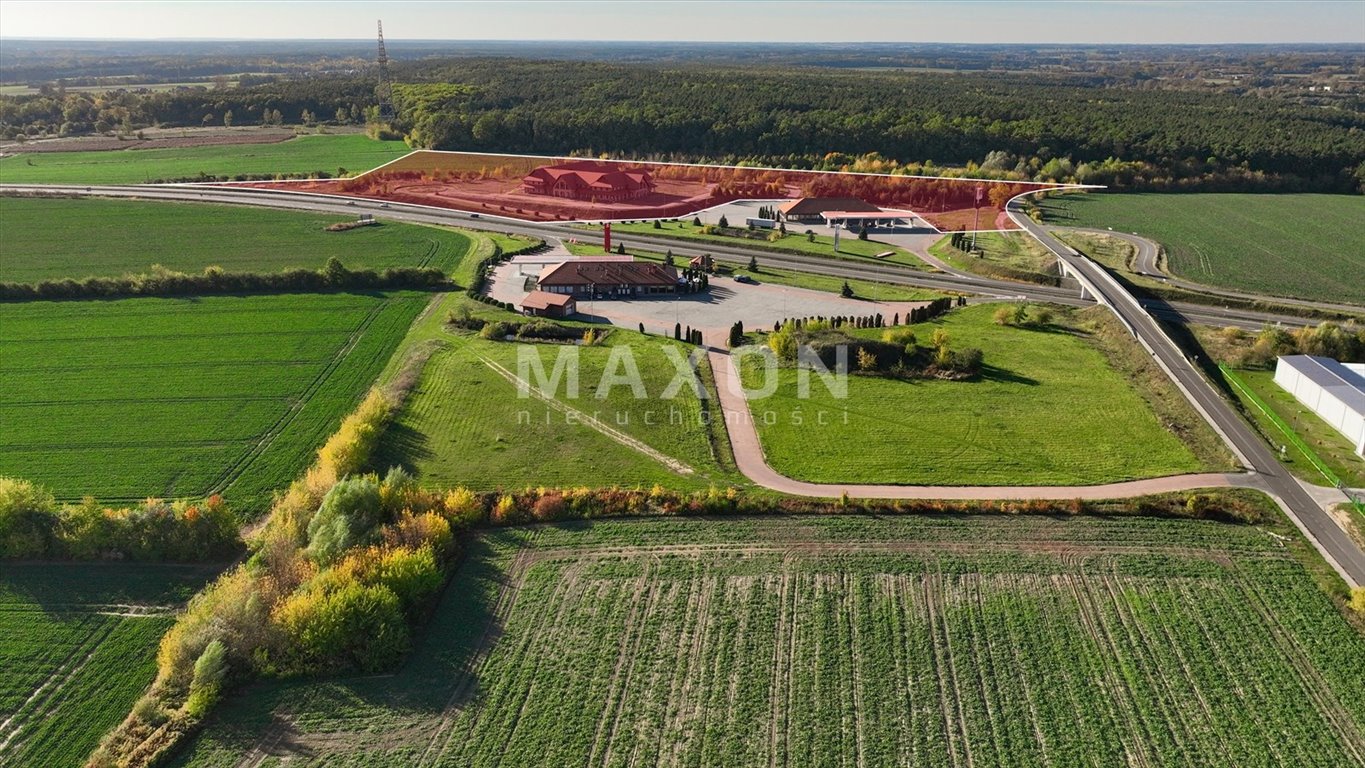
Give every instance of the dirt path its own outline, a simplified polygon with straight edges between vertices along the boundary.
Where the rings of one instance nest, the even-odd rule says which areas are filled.
[[[822,498],[840,497],[845,494],[851,498],[985,500],[1047,499],[1052,500],[1084,499],[1089,500],[1109,499],[1217,487],[1259,487],[1259,478],[1248,473],[1212,473],[1192,474],[1089,486],[926,486],[906,485],[822,484],[796,480],[780,474],[766,462],[755,424],[747,404],[738,372],[729,353],[711,348],[709,357],[737,468],[750,480],[763,487],[792,495]]]

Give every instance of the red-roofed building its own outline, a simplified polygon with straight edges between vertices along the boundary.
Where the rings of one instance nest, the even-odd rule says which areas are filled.
[[[616,202],[642,197],[651,193],[655,186],[649,173],[642,169],[629,169],[617,164],[610,164],[591,161],[578,161],[552,166],[545,166],[534,170],[522,179],[522,190],[529,194],[546,195],[578,200],[593,200],[601,202]]]
[[[609,298],[628,298],[642,295],[672,293],[679,287],[678,272],[672,267],[650,262],[623,262],[579,261],[573,260],[547,269],[538,280],[538,291],[576,296],[593,296]]]
[[[823,223],[823,214],[827,211],[852,212],[877,212],[882,210],[876,206],[856,198],[829,198],[806,197],[792,200],[779,206],[778,213],[783,220],[793,223],[809,223],[816,222]]]
[[[521,306],[523,313],[527,315],[553,317],[566,317],[576,313],[576,301],[572,296],[536,290],[524,297]]]

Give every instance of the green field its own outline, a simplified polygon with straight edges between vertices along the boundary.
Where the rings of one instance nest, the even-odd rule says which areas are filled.
[[[68,498],[91,494],[105,500],[192,496],[223,489],[231,503],[257,508],[304,469],[317,447],[363,395],[430,296],[403,291],[389,294],[329,294],[0,304],[0,424],[0,474],[29,478]]]
[[[1170,268],[1176,276],[1198,283],[1259,294],[1365,304],[1365,230],[1358,222],[1365,220],[1365,200],[1359,196],[1310,194],[1263,195],[1245,194],[1104,194],[1065,195],[1043,201],[1047,221],[1052,224],[1101,227],[1136,233],[1162,243],[1167,252]]]
[[[1133,518],[923,517],[604,521],[489,532],[475,542],[410,659],[394,676],[260,685],[229,701],[176,764],[208,768],[239,766],[247,756],[293,766],[697,765],[887,766],[1352,765],[1365,755],[1365,638],[1351,628],[1297,560],[1298,539],[1286,546],[1257,527]]]
[[[795,251],[806,254],[890,263],[917,269],[925,269],[926,265],[921,259],[900,247],[874,240],[859,240],[856,233],[841,232],[839,250],[835,253],[832,235],[817,234],[812,243],[804,233],[808,228],[817,231],[828,229],[822,225],[811,226],[796,224],[789,228],[789,234],[775,242],[706,233],[689,219],[661,222],[661,229],[654,229],[653,223],[613,223],[613,231],[651,237],[673,238],[691,241],[693,245],[705,243],[781,251]],[[876,256],[890,251],[894,254],[881,260]]]
[[[342,232],[325,232],[327,225],[346,220],[337,216],[229,206],[99,199],[45,199],[0,197],[0,282],[21,282],[141,273],[158,264],[172,270],[198,274],[213,264],[231,272],[273,272],[291,268],[320,269],[330,256],[340,259],[348,268],[432,267],[448,271],[458,264],[470,247],[470,237],[452,230],[398,223],[383,223]]]
[[[157,180],[190,179],[205,174],[209,176],[231,176],[241,174],[305,174],[320,171],[335,174],[341,167],[352,173],[366,171],[402,156],[410,150],[402,141],[377,141],[360,134],[301,136],[284,142],[254,145],[228,145],[165,149],[30,153],[0,159],[0,183],[23,184],[134,184]]]
[[[914,327],[920,344],[927,345],[934,328],[947,330],[953,348],[978,347],[984,351],[985,368],[978,380],[962,382],[851,376],[846,399],[835,399],[819,381],[812,381],[809,400],[798,397],[797,370],[780,368],[778,389],[772,397],[751,403],[768,463],[784,475],[813,482],[951,485],[1084,485],[1202,470],[1203,462],[1160,421],[1133,383],[1110,367],[1103,353],[1063,327],[1032,330],[998,326],[991,319],[997,305],[986,304],[959,309],[930,323]],[[742,371],[747,388],[758,389],[763,379],[758,357],[747,357]]]
[[[171,613],[213,575],[213,568],[200,566],[148,566],[124,564],[30,564],[6,562],[0,570],[0,764],[11,766],[79,766],[107,730],[119,722],[154,678],[157,642],[172,622]]]
[[[563,345],[525,345],[484,340],[471,334],[441,334],[446,347],[429,358],[419,383],[385,437],[380,464],[400,464],[414,469],[423,483],[436,488],[462,486],[478,489],[518,489],[533,486],[596,486],[651,487],[655,482],[670,488],[695,489],[738,481],[728,467],[728,445],[723,425],[703,422],[700,401],[688,390],[669,400],[659,399],[675,370],[661,346],[673,346],[685,359],[690,347],[660,337],[645,339],[635,332],[613,330],[605,346],[579,348],[579,392],[573,397],[563,385],[555,394],[558,403],[590,416],[687,468],[672,466],[583,423],[584,419],[536,398],[519,398],[516,384],[487,364],[491,362],[518,376],[518,347],[539,354],[548,375]],[[603,400],[595,395],[614,348],[628,346],[640,372],[647,397],[637,401],[628,386],[612,386]]]

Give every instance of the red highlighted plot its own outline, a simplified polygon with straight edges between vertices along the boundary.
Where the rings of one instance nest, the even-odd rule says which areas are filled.
[[[1061,186],[1056,184],[645,162],[433,151],[421,150],[352,179],[293,182],[250,182],[247,186],[317,192],[396,202],[420,204],[532,221],[602,221],[684,217],[717,205],[740,200],[812,200],[819,219],[820,201],[827,201],[829,211],[846,213],[882,211],[912,213],[940,230],[1016,228],[1003,210],[1008,200],[1022,193]]]

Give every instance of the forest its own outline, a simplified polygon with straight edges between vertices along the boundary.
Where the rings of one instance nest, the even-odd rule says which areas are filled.
[[[1230,93],[1098,85],[1084,75],[913,72],[781,67],[635,64],[490,58],[457,58],[397,62],[393,68],[396,129],[415,147],[547,154],[590,153],[657,159],[775,164],[803,168],[841,167],[870,152],[887,162],[889,171],[933,173],[950,166],[1004,178],[1084,182],[1136,189],[1359,192],[1365,180],[1365,113],[1351,99],[1329,107]],[[149,126],[359,123],[375,120],[375,81],[360,73],[278,80],[244,87],[78,93],[50,87],[42,93],[0,98],[0,133],[7,138],[123,131]]]

